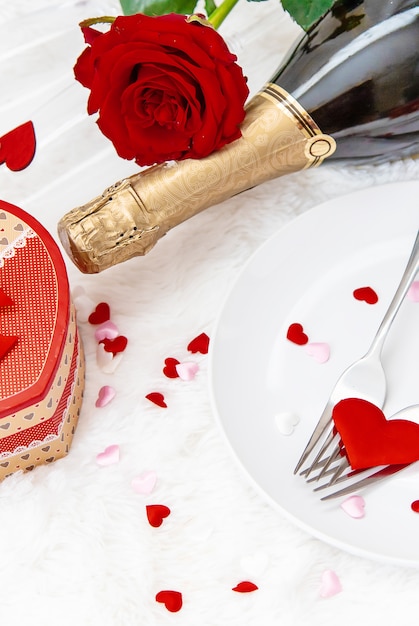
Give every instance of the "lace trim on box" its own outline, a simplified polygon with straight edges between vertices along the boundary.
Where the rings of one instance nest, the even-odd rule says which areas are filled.
[[[58,429],[57,434],[50,434],[46,436],[43,440],[35,440],[31,442],[28,446],[18,446],[13,452],[7,451],[0,453],[0,460],[5,459],[24,452],[30,450],[39,446],[43,444],[51,442],[55,440],[59,437],[60,433],[66,418],[69,411],[75,388],[76,382],[76,377],[71,386],[71,391],[68,397],[66,407],[63,412],[61,420]],[[77,358],[77,366],[75,369],[75,373],[77,373],[79,364],[79,358]]]
[[[4,267],[4,259],[12,258],[15,254],[17,249],[22,248],[26,246],[26,240],[37,236],[35,232],[32,229],[28,228],[21,233],[14,241],[5,246],[3,250],[0,251],[0,267]]]

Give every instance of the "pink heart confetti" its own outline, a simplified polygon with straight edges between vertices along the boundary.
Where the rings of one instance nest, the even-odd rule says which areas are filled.
[[[116,394],[115,388],[106,385],[100,388],[97,399],[94,405],[99,408],[103,408],[112,401]]]
[[[330,348],[327,343],[319,342],[311,342],[306,345],[305,348],[307,354],[315,359],[319,363],[324,363],[328,361],[330,357]]]
[[[107,466],[115,464],[119,462],[120,454],[120,450],[119,445],[111,445],[106,448],[103,452],[99,453],[96,457],[96,461],[98,465],[103,466]]]
[[[107,320],[98,327],[95,332],[95,339],[99,342],[105,339],[114,339],[119,336],[119,331],[116,325],[111,321]]]
[[[137,494],[144,495],[148,495],[153,491],[157,481],[157,475],[155,471],[147,471],[135,477],[134,477],[131,483],[133,489]]]
[[[365,517],[365,501],[363,497],[358,495],[352,495],[344,501],[340,505],[342,509],[346,513],[351,517],[357,519]]]
[[[197,372],[198,372],[199,368],[198,364],[193,362],[184,362],[182,363],[178,363],[175,367],[177,373],[180,379],[186,381],[190,381],[194,379]]]
[[[275,423],[278,430],[282,435],[287,436],[291,435],[294,431],[299,422],[299,417],[291,412],[283,412],[275,416]]]
[[[419,302],[419,281],[414,281],[410,287],[407,293],[408,298],[412,301],[415,302]]]
[[[321,586],[319,594],[322,598],[329,598],[341,592],[342,588],[340,581],[336,573],[332,570],[325,570],[322,575],[321,582]]]
[[[120,353],[114,356],[112,352],[106,352],[104,344],[100,343],[97,347],[96,356],[96,361],[98,366],[104,373],[111,374],[116,370],[122,359],[123,355],[124,354]]]

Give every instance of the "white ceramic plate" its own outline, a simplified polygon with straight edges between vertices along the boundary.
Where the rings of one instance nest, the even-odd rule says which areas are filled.
[[[375,559],[415,566],[419,566],[419,515],[411,510],[411,503],[419,498],[419,468],[416,464],[362,493],[365,500],[365,515],[361,520],[348,516],[340,506],[342,499],[323,502],[293,470],[336,380],[344,368],[366,352],[398,284],[419,227],[419,181],[375,187],[324,203],[289,223],[255,253],[239,276],[224,305],[211,341],[210,360],[210,381],[215,412],[234,454],[254,484],[283,512],[309,533],[345,550]],[[388,380],[388,398],[383,410],[388,417],[405,406],[419,403],[419,303],[406,298],[393,325],[383,351],[383,360]],[[311,341],[330,345],[330,359],[321,364],[308,355],[304,346],[298,346],[286,339],[287,329],[292,322],[301,322]],[[284,436],[277,427],[276,416],[286,412],[296,415],[300,421],[291,435]],[[353,298],[354,289],[368,285],[377,292],[379,299],[374,306]]]

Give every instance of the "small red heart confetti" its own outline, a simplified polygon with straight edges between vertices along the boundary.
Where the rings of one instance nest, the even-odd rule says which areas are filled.
[[[378,296],[374,290],[368,286],[364,286],[366,287],[361,287],[354,290],[353,293],[354,298],[360,301],[364,301],[369,304],[376,304],[378,301]]]
[[[239,583],[236,587],[232,588],[233,591],[241,593],[249,593],[259,589],[258,588],[254,583],[253,583],[249,581],[243,581]]]
[[[109,304],[104,302],[100,302],[96,307],[94,311],[89,315],[88,320],[90,324],[95,325],[102,324],[110,319],[110,309]]]
[[[298,345],[303,345],[307,344],[309,340],[308,336],[304,333],[303,326],[299,323],[294,323],[289,326],[287,333],[287,339],[292,342]]]
[[[416,500],[411,503],[411,508],[415,513],[419,513],[419,500]]]
[[[0,138],[0,165],[4,163],[12,171],[18,171],[22,170],[28,166],[34,158],[36,147],[36,141],[34,127],[32,121],[28,121],[12,130]]]
[[[187,350],[192,353],[196,353],[198,352],[203,354],[207,354],[209,349],[209,338],[206,333],[202,333],[195,338],[187,345]]]
[[[14,301],[0,288],[0,306],[10,306],[14,305]]]
[[[152,402],[158,406],[163,408],[167,408],[167,405],[163,394],[159,392],[151,392],[145,396],[148,400]]]
[[[183,602],[181,593],[177,591],[169,590],[162,590],[156,594],[155,598],[157,602],[164,604],[167,610],[171,612],[178,612],[182,607]]]
[[[170,515],[171,511],[168,507],[164,505],[157,504],[155,505],[146,505],[146,512],[148,520],[151,526],[156,528],[161,526],[165,518],[166,518]]]
[[[383,465],[390,465],[407,464],[419,460],[419,425],[408,420],[398,419],[387,420],[380,408],[365,400],[356,398],[346,398],[336,404],[333,410],[332,417],[344,445],[352,469],[361,469]]]
[[[176,366],[180,363],[177,359],[170,357],[165,359],[165,367],[163,368],[163,372],[166,377],[171,378],[178,378],[179,376],[178,371],[177,373]]]
[[[128,340],[125,336],[121,335],[113,339],[106,338],[100,341],[99,343],[103,344],[105,351],[113,354],[114,356],[119,353],[123,352],[126,348]]]

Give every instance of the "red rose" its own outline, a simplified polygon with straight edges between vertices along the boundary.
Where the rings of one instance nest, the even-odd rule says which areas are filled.
[[[99,111],[98,124],[103,134],[111,140],[119,156],[129,160],[135,159],[138,165],[149,165],[165,161],[204,157],[242,136],[239,127],[244,118],[244,104],[248,94],[247,84],[241,69],[236,63],[237,57],[230,53],[222,37],[211,27],[187,20],[186,16],[175,14],[152,17],[137,15],[116,17],[109,31],[102,33],[89,27],[83,29],[88,46],[77,60],[74,70],[76,79],[91,90],[87,109],[89,114]]]

